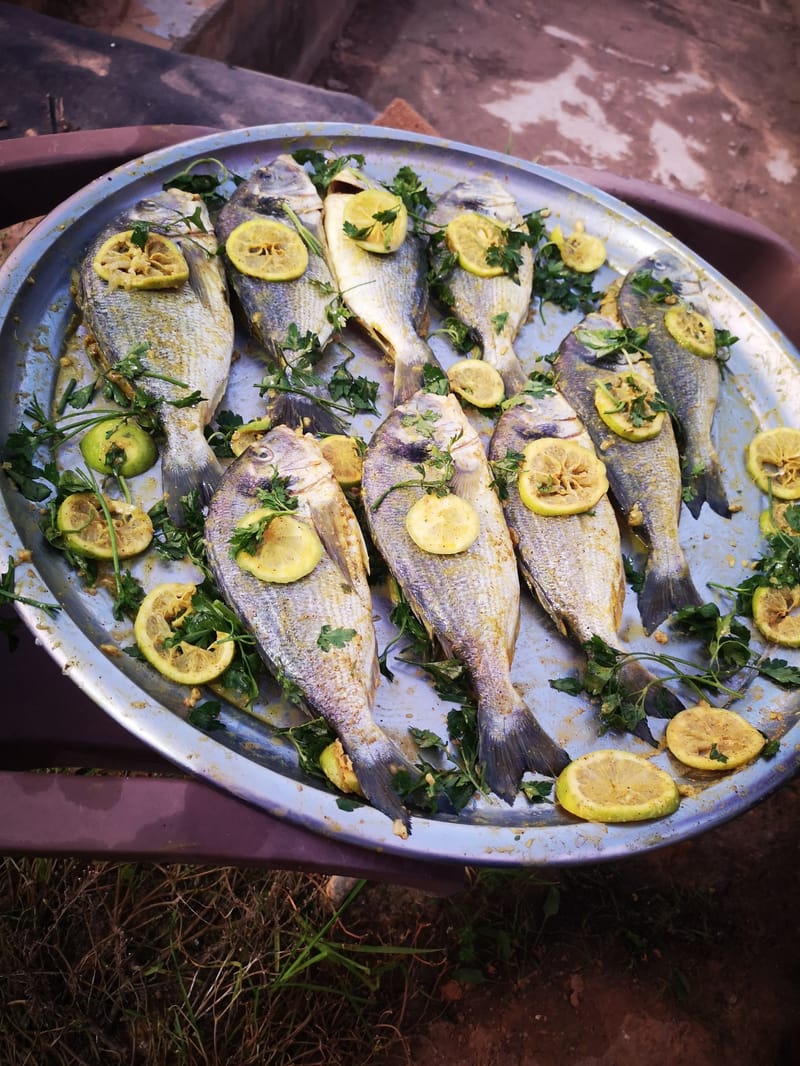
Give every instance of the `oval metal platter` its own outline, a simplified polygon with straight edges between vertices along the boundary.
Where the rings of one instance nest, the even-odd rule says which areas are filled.
[[[621,747],[649,754],[679,782],[683,800],[674,815],[656,821],[621,825],[592,824],[570,817],[553,800],[532,804],[520,795],[512,808],[493,796],[480,795],[455,816],[414,816],[409,839],[396,837],[388,818],[366,805],[343,810],[339,795],[300,769],[294,748],[278,730],[304,718],[276,694],[249,714],[223,703],[219,728],[206,732],[186,721],[185,692],[128,655],[107,653],[133,643],[131,625],[114,619],[108,593],[89,594],[40,533],[40,513],[3,476],[0,533],[1,557],[31,560],[16,566],[18,595],[62,605],[54,619],[33,606],[18,606],[24,621],[67,676],[119,723],[178,766],[286,820],[358,845],[403,855],[478,865],[589,864],[690,838],[743,812],[789,779],[798,760],[800,694],[758,678],[732,706],[779,745],[777,754],[730,773],[702,774],[682,768],[662,746],[656,751],[630,734],[600,734],[595,706],[552,687],[548,681],[579,673],[582,653],[561,637],[526,590],[512,677],[545,729],[575,757],[598,747]],[[298,124],[227,131],[154,152],[96,180],[47,216],[8,259],[0,285],[1,357],[0,442],[18,428],[32,399],[51,404],[63,355],[81,359],[81,328],[70,290],[71,276],[94,235],[125,206],[160,189],[163,183],[194,161],[211,157],[243,176],[282,153],[309,147],[332,155],[363,154],[367,173],[390,182],[401,166],[411,166],[433,196],[470,174],[489,173],[506,182],[524,214],[545,207],[568,234],[578,220],[607,243],[608,259],[595,284],[601,289],[644,256],[664,246],[683,254],[700,271],[716,324],[738,337],[723,378],[714,432],[729,496],[741,508],[727,521],[704,509],[697,521],[684,509],[679,532],[697,588],[710,600],[720,595],[708,583],[732,587],[749,574],[748,564],[764,552],[757,521],[765,499],[745,473],[744,444],[760,429],[784,424],[800,426],[800,364],[797,352],[759,308],[708,264],[635,210],[588,185],[523,161],[435,138],[358,126]],[[381,679],[375,717],[413,760],[412,726],[446,735],[448,710],[422,671],[391,656],[392,681]],[[240,335],[228,392],[218,410],[233,410],[247,418],[260,414],[257,385],[264,372],[247,337]],[[516,347],[528,371],[537,357],[553,351],[579,317],[545,305],[524,327]],[[381,415],[391,401],[391,371],[366,337],[348,328],[343,339],[355,357],[349,370],[378,380]],[[628,591],[621,634],[626,649],[659,653],[664,647],[643,635],[633,594]],[[385,589],[375,588],[376,627],[381,650],[396,634]],[[147,557],[131,568],[147,588],[178,573],[173,565]],[[159,494],[158,478],[148,474],[136,479],[134,493],[149,505]],[[432,335],[431,344],[444,367],[455,357],[445,336]],[[381,418],[360,416],[352,428],[367,440]],[[671,655],[696,655],[696,651],[671,634],[667,649]],[[798,652],[767,647],[764,653],[800,664]],[[322,371],[343,359],[341,350],[326,356]],[[663,737],[664,722],[650,721],[656,740]]]

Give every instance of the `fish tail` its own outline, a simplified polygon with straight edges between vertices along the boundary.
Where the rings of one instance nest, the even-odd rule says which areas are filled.
[[[491,790],[510,805],[514,803],[523,774],[528,771],[555,776],[570,762],[570,756],[542,728],[527,705],[517,696],[511,709],[504,714],[488,708],[479,699],[478,710],[479,756],[483,769],[485,782]]]
[[[671,557],[652,553],[648,562],[644,583],[638,598],[638,605],[643,626],[648,635],[673,612],[683,607],[701,605],[703,601],[695,587],[687,563],[683,559],[678,567],[662,565],[664,561],[671,562]]]
[[[718,461],[714,459],[701,467],[697,466],[697,473],[689,473],[684,477],[685,486],[687,490],[684,494],[686,506],[695,519],[699,517],[703,504],[707,503],[714,512],[724,518],[731,518],[731,512],[722,478],[722,473]]]
[[[393,402],[395,407],[408,401],[424,384],[424,366],[439,366],[438,362],[427,342],[420,339],[404,345],[403,349],[395,353],[394,361]]]
[[[195,490],[199,490],[203,504],[209,503],[224,472],[214,453],[201,436],[194,449],[187,449],[185,441],[171,443],[168,438],[162,453],[162,479],[167,511],[172,521],[182,526],[185,522],[183,499]]]
[[[265,415],[272,426],[283,425],[317,436],[344,433],[343,423],[316,399],[291,392],[275,392],[269,394]]]
[[[619,682],[625,693],[633,697],[643,694],[643,709],[648,716],[659,718],[671,718],[685,706],[650,670],[637,660],[632,659],[624,662],[619,672]]]
[[[351,745],[346,737],[341,736],[341,742],[351,761],[359,786],[370,803],[394,822],[401,823],[407,836],[411,831],[410,814],[396,790],[395,781],[397,773],[403,773],[410,790],[421,778],[419,771],[410,764],[385,734],[376,727],[376,731],[367,744],[360,742]]]

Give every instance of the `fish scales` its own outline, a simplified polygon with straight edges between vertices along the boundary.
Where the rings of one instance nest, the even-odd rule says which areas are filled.
[[[457,265],[444,279],[453,301],[448,310],[469,327],[479,339],[482,351],[482,358],[500,373],[509,396],[520,390],[528,378],[514,347],[514,342],[530,311],[534,271],[533,252],[527,244],[520,248],[521,261],[517,280],[505,274],[487,278],[478,276]],[[438,198],[428,220],[434,226],[443,227],[460,213],[469,211],[488,216],[504,228],[518,229],[525,222],[512,195],[498,179],[476,176],[453,186]]]
[[[369,252],[344,233],[345,214],[350,197],[365,189],[380,187],[361,173],[345,168],[332,183],[324,200],[324,222],[331,263],[342,298],[354,317],[394,366],[393,406],[406,401],[423,384],[423,367],[439,365],[422,333],[426,330],[428,319],[427,261],[424,241],[410,229],[402,243],[395,251],[387,254]]]
[[[368,800],[407,832],[410,824],[409,814],[392,783],[397,770],[405,770],[413,782],[420,776],[373,718],[373,704],[379,677],[378,653],[367,573],[367,550],[359,525],[315,439],[277,425],[229,466],[211,502],[205,526],[205,540],[210,566],[223,598],[253,634],[262,659],[279,680],[296,686],[309,706],[331,724],[351,760],[357,778]],[[315,529],[325,548],[320,562],[307,576],[287,584],[267,583],[240,567],[230,553],[230,540],[237,523],[260,506],[257,491],[268,486],[275,476],[289,479],[288,490],[298,504],[292,515]],[[317,641],[324,625],[353,632],[343,645],[324,650]]]
[[[204,204],[196,196],[172,189],[139,202],[116,218],[96,237],[81,265],[77,295],[94,355],[105,367],[112,368],[135,349],[142,351],[141,361],[149,375],[139,380],[142,388],[158,401],[158,413],[166,439],[161,458],[163,485],[169,516],[178,523],[183,522],[182,498],[197,488],[207,503],[223,470],[202,434],[227,387],[234,339],[234,324],[228,301],[225,277],[217,254],[217,240]],[[150,231],[164,234],[178,246],[188,264],[189,279],[171,289],[128,289],[110,286],[95,270],[92,263],[99,246],[112,235],[132,228],[137,223],[145,223]],[[181,408],[172,405],[198,390],[202,397],[198,404]],[[201,228],[187,220],[198,210]]]
[[[717,359],[700,357],[683,347],[671,336],[664,323],[664,315],[671,304],[656,301],[636,284],[637,275],[650,274],[658,282],[671,281],[680,297],[710,320],[710,311],[697,273],[674,252],[662,250],[637,262],[626,275],[617,298],[618,313],[624,325],[630,328],[647,327],[649,331],[646,346],[652,358],[654,373],[659,390],[672,409],[678,424],[678,439],[682,456],[683,480],[687,490],[684,497],[688,510],[697,519],[705,502],[718,514],[727,518],[731,514],[718,457],[712,438],[712,427],[719,398],[720,374]]]
[[[560,389],[583,423],[606,466],[611,494],[631,529],[644,533],[649,549],[644,582],[638,601],[643,626],[649,634],[674,611],[685,606],[698,605],[703,602],[693,583],[678,533],[682,489],[679,457],[671,420],[665,419],[658,435],[650,440],[630,442],[610,431],[603,422],[594,404],[595,385],[629,367],[632,355],[598,358],[597,352],[579,340],[580,331],[607,331],[619,328],[613,320],[594,314],[588,316],[565,337],[559,348],[555,368]],[[635,371],[643,377],[652,379],[652,373],[646,360],[635,361]]]
[[[440,642],[446,654],[461,660],[473,684],[478,706],[479,753],[488,787],[511,804],[526,769],[555,775],[569,760],[567,753],[548,737],[511,683],[510,674],[519,623],[519,580],[512,542],[492,483],[493,479],[483,446],[453,394],[445,397],[421,391],[390,414],[373,436],[365,457],[362,484],[366,518],[373,539],[413,610]],[[428,458],[432,443],[452,454],[455,470],[450,489],[473,504],[480,518],[480,535],[466,550],[454,555],[434,555],[419,548],[406,531],[405,520],[410,507],[424,494],[417,466]]]
[[[516,478],[511,477],[502,506],[515,545],[524,581],[561,633],[581,646],[596,635],[610,647],[620,650],[618,637],[626,593],[618,520],[606,493],[589,511],[571,515],[539,515],[526,507],[519,494]],[[491,461],[502,461],[508,453],[522,454],[532,440],[550,437],[571,440],[594,453],[594,445],[580,419],[562,394],[554,389],[541,396],[526,395],[499,418],[490,442],[489,453]],[[644,712],[660,717],[672,715],[683,706],[650,671],[633,659],[621,666],[620,685],[632,696],[644,692]],[[636,730],[644,739],[653,740],[645,724]]]

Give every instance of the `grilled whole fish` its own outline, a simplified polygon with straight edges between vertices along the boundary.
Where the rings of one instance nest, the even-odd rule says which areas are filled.
[[[409,815],[393,786],[393,775],[402,768],[416,781],[419,775],[373,719],[372,709],[379,678],[378,657],[366,567],[366,547],[357,520],[314,438],[277,425],[229,466],[211,502],[205,526],[205,539],[211,569],[223,597],[255,637],[259,653],[272,673],[300,690],[306,703],[336,730],[364,793],[375,807],[397,822],[400,836],[409,830]],[[298,501],[293,516],[315,528],[324,548],[320,563],[304,577],[287,585],[265,582],[240,567],[231,555],[230,540],[235,527],[244,516],[260,507],[257,490],[268,487],[275,477],[288,478],[288,492]],[[339,646],[324,650],[317,641],[325,625],[353,634]]]
[[[454,395],[440,396],[421,391],[391,413],[374,434],[365,457],[361,487],[371,536],[413,610],[438,640],[447,655],[461,660],[474,686],[478,705],[479,753],[488,787],[511,804],[526,769],[556,775],[570,759],[566,752],[547,736],[511,682],[510,674],[519,622],[519,580],[514,553],[483,447]],[[419,548],[406,531],[405,520],[410,507],[424,495],[417,466],[428,461],[433,446],[450,453],[455,467],[450,490],[474,504],[480,519],[480,536],[464,551],[454,555],[433,555]]]
[[[508,481],[503,509],[514,542],[523,579],[561,634],[582,645],[596,635],[609,646],[620,651],[617,639],[625,597],[625,581],[617,519],[607,494],[589,511],[578,514],[545,516],[533,512],[522,502],[514,477]],[[571,440],[594,452],[594,444],[573,409],[556,389],[539,397],[528,395],[500,417],[490,441],[489,456],[494,463],[502,460],[510,453],[522,454],[526,446],[535,439],[553,437]],[[622,665],[619,678],[622,687],[631,697],[644,692],[644,712],[658,717],[671,716],[683,706],[640,661],[629,660]],[[645,722],[635,731],[646,740],[653,741]]]
[[[694,586],[678,535],[682,491],[679,456],[670,419],[665,418],[659,435],[648,440],[630,442],[615,434],[605,426],[593,402],[596,382],[611,379],[634,360],[636,373],[652,381],[652,372],[647,361],[631,355],[598,357],[597,351],[580,340],[581,332],[604,331],[619,328],[613,320],[594,314],[588,316],[566,336],[559,349],[555,367],[560,388],[588,431],[598,453],[606,465],[611,494],[631,529],[643,532],[649,547],[644,584],[637,600],[645,632],[650,633],[674,611],[685,606],[698,605],[703,602]]]
[[[198,198],[179,190],[168,190],[140,202],[113,220],[95,239],[80,268],[76,295],[90,336],[89,346],[96,360],[110,370],[134,350],[142,350],[141,361],[147,375],[141,378],[141,387],[158,402],[158,413],[166,439],[162,454],[162,479],[168,512],[175,523],[183,522],[182,497],[197,488],[207,503],[223,470],[202,434],[227,386],[234,339],[234,328],[224,275],[217,253],[217,242],[206,208]],[[129,289],[114,287],[100,277],[92,265],[97,249],[113,234],[132,229],[136,223],[145,223],[150,231],[164,234],[179,247],[189,267],[189,279],[170,289]],[[203,399],[193,406],[177,407],[171,404],[185,399],[196,390]],[[202,229],[188,219],[198,210]]]
[[[334,330],[328,316],[329,307],[337,298],[334,280],[329,266],[322,217],[322,202],[307,172],[290,155],[280,155],[269,164],[259,168],[241,184],[219,212],[216,227],[221,242],[225,242],[237,226],[252,219],[270,218],[300,232],[297,221],[310,237],[308,266],[300,277],[286,281],[263,280],[241,272],[225,256],[225,266],[230,286],[237,298],[249,330],[263,350],[266,362],[274,369],[285,369],[298,362],[291,335],[293,330],[300,339],[310,334],[317,338],[320,354],[331,340]],[[310,397],[294,391],[277,392],[269,397],[267,414],[273,424],[282,423],[322,433],[341,432],[341,423],[316,401],[314,386],[307,386]]]
[[[533,281],[533,254],[530,246],[522,245],[518,281],[505,274],[488,278],[480,277],[455,264],[444,280],[452,301],[448,310],[470,328],[479,341],[484,359],[498,370],[505,384],[507,396],[514,394],[525,384],[526,374],[513,346],[518,333],[529,312]],[[501,183],[493,178],[476,176],[453,186],[438,199],[429,217],[430,224],[442,227],[461,212],[475,212],[487,216],[505,228],[520,228],[523,224],[523,218],[513,197]],[[441,253],[447,250],[445,245],[440,253],[434,255],[434,267],[441,266]]]
[[[701,357],[683,347],[671,336],[664,323],[664,315],[671,304],[657,301],[636,282],[643,275],[651,275],[657,283],[670,282],[682,300],[710,320],[711,316],[698,275],[687,263],[672,251],[665,249],[636,263],[627,274],[617,298],[618,313],[624,325],[631,328],[648,326],[647,350],[652,357],[656,382],[662,395],[672,408],[678,423],[678,438],[682,459],[684,485],[690,491],[683,493],[687,507],[696,519],[705,502],[721,517],[731,517],[718,457],[712,439],[712,426],[718,401],[720,381],[717,359]]]
[[[438,365],[434,354],[421,335],[427,325],[428,296],[426,283],[427,261],[423,240],[410,229],[400,247],[388,254],[373,253],[362,248],[344,232],[344,217],[349,197],[365,189],[381,187],[359,172],[345,168],[331,183],[324,201],[324,223],[331,263],[342,298],[357,321],[394,365],[393,407],[403,402],[421,387],[424,365]]]

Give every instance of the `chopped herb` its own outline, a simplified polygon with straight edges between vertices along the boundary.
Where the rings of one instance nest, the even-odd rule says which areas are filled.
[[[428,210],[434,205],[424,184],[410,166],[403,166],[398,171],[390,185],[386,186],[391,192],[400,197],[405,205],[410,217],[416,221],[416,217],[420,212]]]
[[[718,750],[716,742],[713,742],[710,749],[709,754],[710,759],[724,764],[728,762],[728,757]]]
[[[212,157],[195,161],[163,184],[163,189],[176,188],[200,196],[210,210],[216,210],[223,206],[227,199],[218,191],[230,179],[237,187],[245,179],[231,171],[222,162]],[[195,173],[194,168],[207,164],[214,164],[217,169],[216,174],[202,173]]]
[[[596,352],[599,359],[618,354],[639,353],[647,355],[646,344],[649,334],[649,327],[645,326],[631,328],[609,329],[591,329],[581,328],[575,331],[575,337],[580,343]]]
[[[504,311],[492,316],[491,320],[495,333],[499,335],[505,327],[509,316],[509,311]]]
[[[310,175],[311,181],[322,195],[326,193],[330,184],[339,173],[353,163],[358,167],[364,167],[366,158],[360,154],[350,154],[329,158],[320,152],[312,149],[300,149],[291,154],[295,161],[301,165],[311,164],[312,169]]]
[[[15,592],[16,580],[16,565],[12,556],[8,556],[8,567],[5,572],[0,572],[0,603],[16,602],[39,609],[51,618],[55,618],[61,609],[61,605],[56,603],[47,603],[23,596]]]
[[[269,526],[278,515],[290,514],[298,508],[298,499],[288,491],[290,477],[281,477],[276,467],[273,467],[271,477],[268,483],[257,490],[256,497],[260,505],[267,513],[261,516],[258,521],[245,525],[237,526],[233,531],[229,541],[231,557],[235,558],[238,553],[243,551],[252,553],[256,550]]]
[[[217,701],[208,700],[192,708],[187,717],[188,722],[198,728],[206,732],[222,729],[225,727],[219,717],[221,709],[221,704]]]
[[[450,392],[449,380],[445,372],[437,366],[433,364],[424,364],[422,374],[423,382],[422,387],[424,391],[434,394],[442,395],[446,395]]]
[[[235,432],[244,425],[244,419],[238,414],[224,409],[216,414],[214,425],[206,427],[205,437],[217,456],[225,458],[232,457],[234,453],[231,446],[231,441]]]
[[[509,449],[502,458],[490,461],[490,465],[493,475],[493,480],[492,484],[496,491],[500,500],[508,499],[508,484],[517,478],[524,461],[524,454],[513,450]]]
[[[379,384],[363,376],[355,377],[349,370],[347,364],[353,359],[353,355],[343,362],[335,366],[328,385],[328,390],[332,399],[338,403],[344,402],[350,413],[363,412],[378,414],[376,402]]]
[[[318,717],[300,725],[276,730],[278,735],[287,737],[294,746],[298,755],[299,766],[302,771],[314,777],[328,781],[320,766],[320,756],[323,750],[336,739],[336,734],[323,718]]]
[[[668,277],[658,280],[650,271],[642,270],[633,275],[631,279],[631,286],[634,292],[646,297],[655,303],[676,303],[679,298],[679,293],[674,283]]]
[[[317,639],[318,646],[325,652],[332,650],[334,648],[342,648],[356,636],[356,630],[348,628],[336,628],[325,623],[322,627]]]
[[[476,349],[482,350],[481,339],[475,330],[454,316],[446,316],[438,329],[432,332],[431,336],[442,335],[447,337],[455,350],[460,354],[467,354]]]

